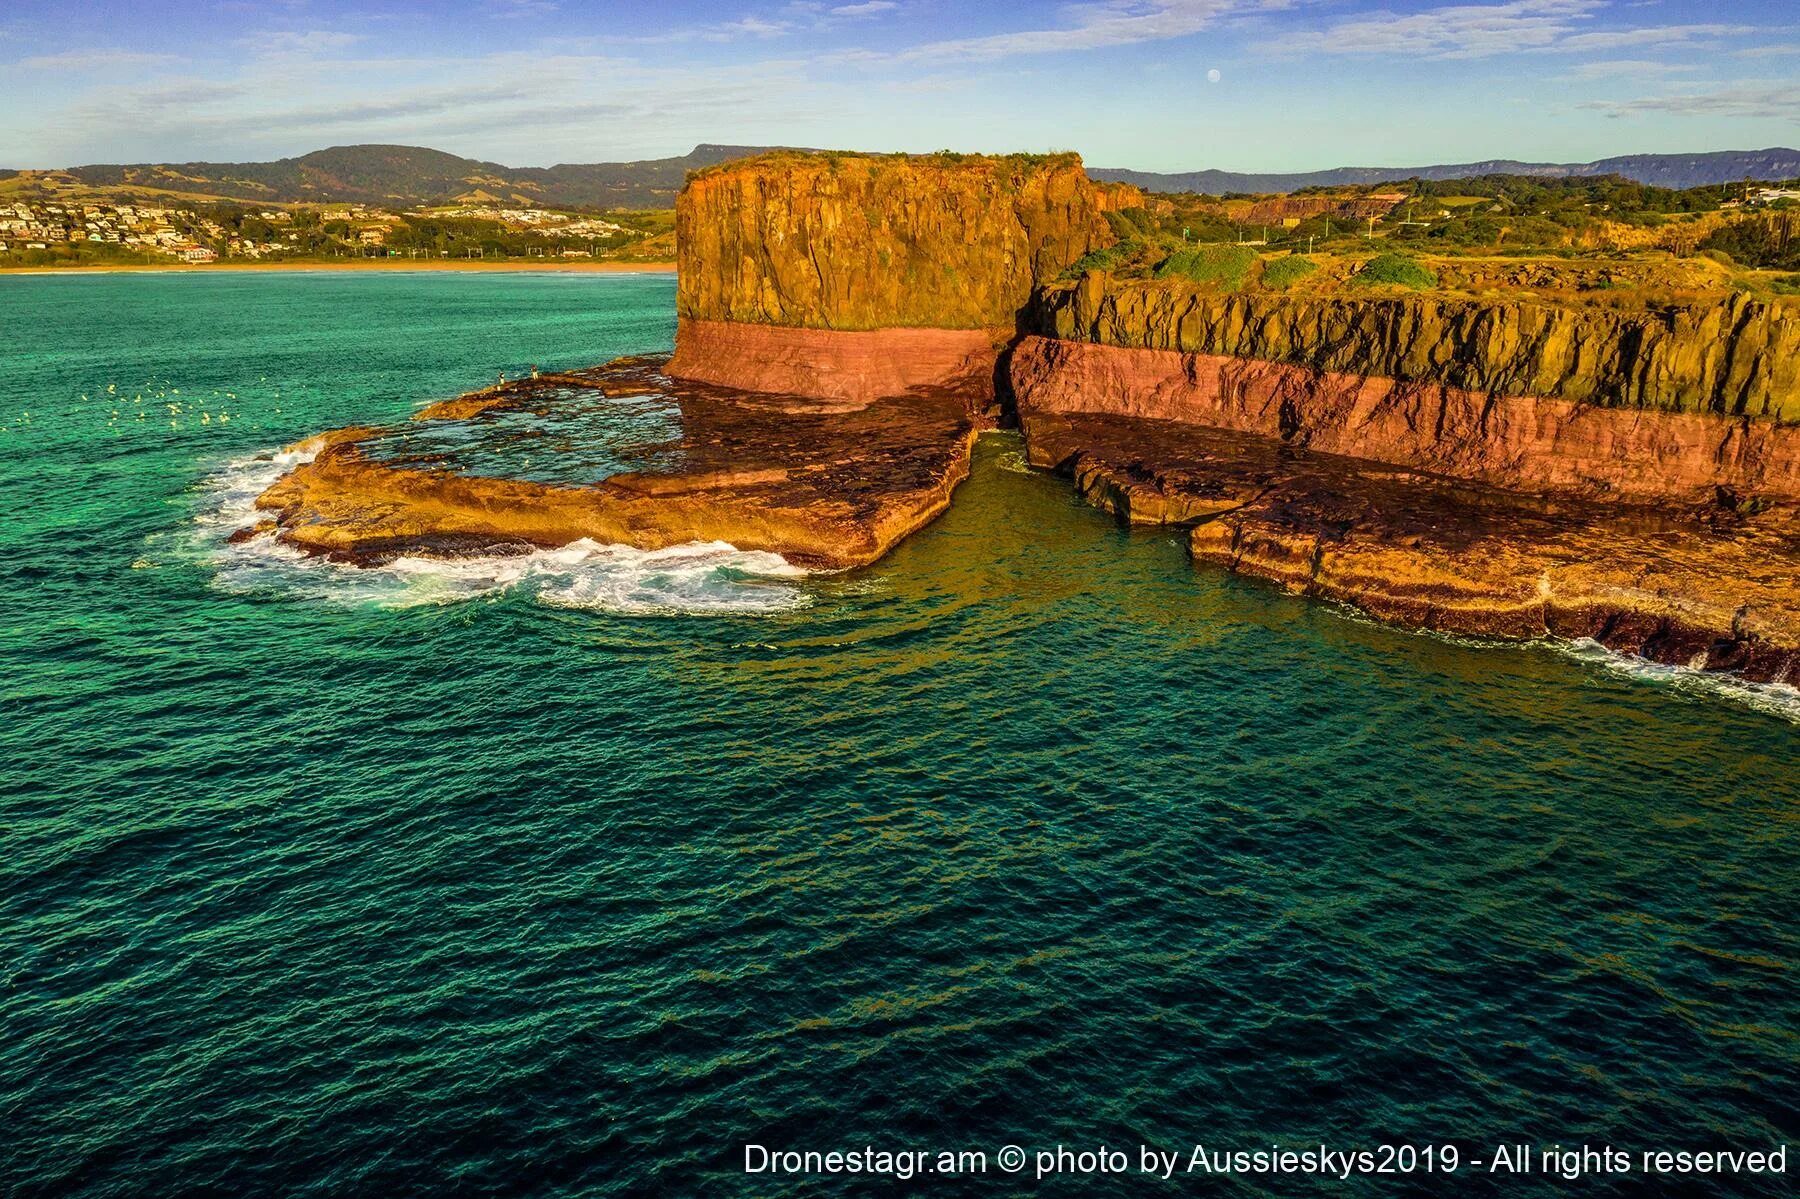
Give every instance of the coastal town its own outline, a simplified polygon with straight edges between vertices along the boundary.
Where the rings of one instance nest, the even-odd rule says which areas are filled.
[[[133,263],[199,265],[225,261],[308,261],[326,259],[646,259],[673,254],[669,214],[656,212],[601,215],[518,206],[463,204],[450,207],[391,209],[365,205],[288,205],[264,208],[222,203],[0,196],[0,266],[67,266]]]
[[[196,220],[179,210],[152,206],[18,202],[0,209],[0,252],[49,251],[53,245],[70,245],[82,242],[159,253],[185,262],[211,262],[218,254],[206,242],[225,238],[225,230],[212,221]],[[279,243],[248,244],[232,239],[247,254],[255,256],[284,249]]]

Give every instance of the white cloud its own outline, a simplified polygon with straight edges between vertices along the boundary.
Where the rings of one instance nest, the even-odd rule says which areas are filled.
[[[1753,26],[1719,23],[1650,26],[1621,29],[1596,29],[1590,24],[1607,6],[1604,0],[1508,0],[1502,3],[1450,5],[1409,14],[1371,13],[1260,45],[1259,50],[1283,56],[1311,54],[1406,57],[1445,60],[1476,59],[1523,52],[1582,54],[1641,48],[1699,47],[1723,38],[1756,32]]]
[[[1603,60],[1585,63],[1575,67],[1570,73],[1570,77],[1583,80],[1606,79],[1625,76],[1636,77],[1659,76],[1693,72],[1700,68],[1690,64],[1674,64],[1650,60]]]
[[[898,9],[899,5],[893,0],[866,0],[862,3],[841,5],[828,9],[829,15],[837,17],[856,17],[869,16]]]
[[[715,43],[730,43],[748,40],[765,40],[791,34],[796,28],[795,23],[787,20],[773,20],[753,15],[748,15],[736,20],[672,30],[668,33],[611,39],[612,43],[660,44],[698,42]]]
[[[274,31],[255,34],[242,38],[240,43],[256,55],[274,58],[313,58],[348,48],[363,40],[362,35],[339,31],[321,30],[301,31]]]
[[[1072,23],[1062,28],[1026,30],[935,42],[911,49],[897,56],[903,60],[982,61],[1019,55],[1069,52],[1168,40],[1198,33],[1215,24],[1220,18],[1249,10],[1267,11],[1289,7],[1292,0],[1152,0],[1140,3],[1129,0],[1113,0],[1107,3],[1083,3],[1066,8]]]
[[[1652,47],[1665,48],[1705,44],[1722,37],[1739,36],[1757,32],[1756,27],[1714,23],[1649,27],[1637,29],[1587,32],[1561,39],[1553,48],[1559,52],[1580,53],[1599,50],[1606,51],[1635,47]]]
[[[40,131],[49,147],[46,160],[59,165],[96,159],[85,147],[98,138],[136,150],[102,157],[128,161],[234,160],[287,155],[335,143],[375,141],[438,146],[514,164],[536,161],[582,161],[661,155],[671,139],[708,140],[708,134],[727,128],[773,141],[808,115],[822,92],[806,88],[803,62],[783,61],[732,67],[645,63],[641,58],[501,53],[473,58],[413,59],[320,59],[299,71],[286,61],[254,59],[230,82],[187,77],[102,87],[43,122]]]
[[[1619,101],[1606,100],[1585,102],[1580,107],[1614,117],[1653,115],[1750,119],[1783,119],[1800,126],[1800,84],[1789,82],[1753,82],[1722,89],[1681,93]]]
[[[1261,47],[1267,51],[1285,54],[1385,55],[1427,58],[1474,58],[1549,47],[1578,31],[1577,22],[1591,18],[1604,0],[1512,0],[1508,3],[1443,7],[1408,15],[1377,13],[1339,22],[1323,30],[1298,33]]]
[[[545,16],[559,11],[559,5],[552,0],[493,0],[491,15],[505,19],[525,18],[537,16]]]
[[[139,52],[120,49],[97,49],[84,51],[68,51],[56,54],[30,57],[19,61],[18,66],[33,70],[85,70],[162,64],[177,61],[175,55]]]

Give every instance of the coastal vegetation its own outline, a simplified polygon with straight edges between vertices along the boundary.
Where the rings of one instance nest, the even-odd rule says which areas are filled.
[[[1286,290],[1319,270],[1318,264],[1308,258],[1295,253],[1270,260],[1265,263],[1262,275],[1262,285],[1273,290]]]
[[[1139,206],[1106,213],[1117,242],[1074,263],[1062,276],[1068,280],[1094,269],[1125,278],[1185,279],[1218,291],[1392,285],[1418,290],[1460,286],[1466,274],[1486,276],[1476,291],[1528,286],[1570,293],[1666,291],[1669,277],[1693,274],[1681,264],[1716,263],[1699,290],[1738,290],[1766,296],[1794,294],[1793,272],[1800,271],[1800,191],[1784,185],[1734,183],[1677,190],[1644,185],[1618,176],[1570,178],[1493,175],[1444,181],[1411,180],[1366,186],[1306,188],[1287,195],[1148,194]],[[1466,260],[1516,259],[1521,270],[1444,271],[1440,263]],[[1308,271],[1296,258],[1320,266],[1347,259],[1368,269]],[[1246,265],[1248,254],[1263,257],[1260,271]]]
[[[1414,290],[1424,290],[1436,287],[1437,275],[1411,255],[1388,251],[1366,262],[1356,273],[1356,283],[1365,286],[1393,285]]]
[[[1260,260],[1255,249],[1238,245],[1214,244],[1174,252],[1155,269],[1156,278],[1179,278],[1209,286],[1222,291],[1238,291],[1245,285]]]

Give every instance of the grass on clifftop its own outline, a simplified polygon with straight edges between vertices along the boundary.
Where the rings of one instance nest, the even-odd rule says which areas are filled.
[[[1301,280],[1317,272],[1319,267],[1311,260],[1298,254],[1270,260],[1265,264],[1261,278],[1262,285],[1267,288],[1285,291]]]
[[[1176,252],[1168,257],[1155,271],[1156,278],[1179,278],[1211,286],[1224,291],[1238,291],[1244,287],[1259,260],[1258,252],[1252,247],[1214,243]]]
[[[1365,263],[1355,277],[1356,282],[1365,286],[1396,285],[1415,290],[1428,290],[1436,287],[1438,282],[1436,274],[1410,255],[1388,251]]]
[[[779,149],[709,165],[687,172],[686,179],[690,181],[745,170],[779,165],[818,164],[834,172],[847,162],[867,163],[877,169],[883,165],[914,165],[941,168],[956,166],[1002,168],[1015,171],[1029,171],[1046,167],[1071,165],[1082,166],[1080,155],[1072,151],[1041,153],[1024,152],[998,155],[968,154],[947,150],[924,154],[882,153],[851,151]]]

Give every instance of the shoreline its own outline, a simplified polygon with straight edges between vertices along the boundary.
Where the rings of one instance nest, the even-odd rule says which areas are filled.
[[[335,263],[284,262],[228,264],[114,264],[83,266],[38,266],[0,267],[0,275],[70,275],[128,273],[307,272],[392,271],[471,271],[475,272],[546,271],[589,273],[674,273],[675,262],[611,262],[444,260],[370,260]]]

